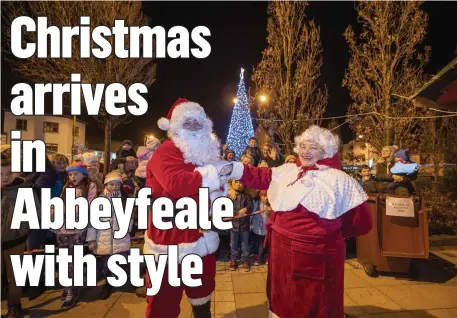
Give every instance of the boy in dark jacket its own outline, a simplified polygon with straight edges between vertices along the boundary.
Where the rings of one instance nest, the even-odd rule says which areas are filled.
[[[257,140],[255,137],[251,137],[249,140],[249,144],[244,150],[242,154],[245,155],[250,155],[254,160],[253,166],[257,166],[260,160],[261,156],[261,152],[258,146],[257,145]]]
[[[24,222],[21,223],[21,228],[17,230],[12,230],[11,226],[16,199],[20,188],[31,187],[25,184],[23,179],[18,177],[17,173],[11,173],[11,163],[9,159],[2,160],[1,167],[1,186],[2,190],[1,195],[1,250],[2,276],[5,267],[8,281],[8,310],[7,317],[23,317],[21,305],[22,287],[17,286],[15,282],[11,259],[10,255],[22,255],[26,249],[26,243],[27,237],[30,231],[28,224]],[[37,212],[39,212],[39,203],[37,195],[34,192],[34,196]]]
[[[233,180],[231,183],[233,194],[232,198],[234,205],[235,216],[240,217],[233,220],[232,223],[233,227],[230,232],[231,259],[230,268],[233,272],[237,267],[236,261],[239,253],[239,244],[241,240],[241,251],[242,249],[241,260],[243,263],[243,268],[247,273],[250,269],[249,260],[248,261],[250,249],[249,243],[250,221],[250,216],[242,217],[247,214],[253,212],[253,208],[252,201],[248,195],[244,193],[244,184],[238,180]]]

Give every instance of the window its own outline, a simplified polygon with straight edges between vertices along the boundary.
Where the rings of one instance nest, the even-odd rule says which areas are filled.
[[[75,137],[79,137],[79,127],[76,126],[75,129]]]
[[[54,153],[58,152],[58,144],[51,144],[47,143],[46,146],[46,150],[47,152]]]
[[[58,133],[59,131],[59,123],[51,122],[44,122],[43,131],[43,132]]]
[[[16,130],[28,131],[27,130],[27,120],[20,119],[16,119]]]

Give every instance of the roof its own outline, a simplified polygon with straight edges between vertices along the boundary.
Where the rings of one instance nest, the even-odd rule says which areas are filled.
[[[45,113],[44,116],[57,117],[62,117],[67,118],[73,120],[73,116],[69,115],[55,115],[51,113]],[[82,123],[86,125],[88,125],[88,123],[77,118],[76,117],[76,121]],[[3,109],[1,110],[7,112],[11,113],[13,112],[9,109]],[[26,116],[34,116],[32,115],[23,115]]]
[[[444,110],[457,111],[457,58],[455,58],[428,82],[417,92],[409,98],[415,103],[428,108],[434,108]]]

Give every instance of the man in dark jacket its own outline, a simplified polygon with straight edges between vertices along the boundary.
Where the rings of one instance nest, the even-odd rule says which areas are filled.
[[[26,241],[30,231],[28,223],[24,222],[21,223],[21,228],[17,230],[12,230],[11,227],[16,199],[20,188],[30,187],[30,185],[25,184],[23,179],[18,177],[17,173],[11,173],[11,163],[9,159],[2,160],[1,167],[1,185],[2,189],[1,198],[1,250],[2,276],[5,267],[8,281],[8,312],[7,317],[23,317],[21,305],[22,287],[17,286],[15,282],[11,259],[10,255],[22,255],[26,249]],[[38,196],[34,193],[34,197],[37,211],[40,211]]]
[[[232,228],[230,232],[231,261],[230,266],[230,270],[236,270],[237,266],[236,262],[238,257],[240,241],[241,241],[241,251],[242,249],[241,260],[243,263],[243,268],[246,272],[250,270],[250,266],[248,261],[250,249],[249,243],[250,221],[250,216],[243,217],[245,214],[253,212],[253,206],[252,201],[248,195],[244,193],[245,186],[241,181],[235,180],[231,182],[231,190],[232,192],[230,196],[234,204],[235,216],[239,216],[241,218],[237,218],[232,221]]]
[[[249,144],[244,150],[242,154],[245,155],[250,155],[254,160],[254,166],[257,166],[260,161],[261,155],[261,153],[259,148],[257,145],[257,140],[255,137],[251,137],[249,140]]]

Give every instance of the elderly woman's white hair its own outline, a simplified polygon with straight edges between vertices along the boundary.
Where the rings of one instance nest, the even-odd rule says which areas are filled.
[[[339,137],[328,130],[315,125],[313,125],[307,129],[300,135],[295,138],[296,147],[294,148],[294,152],[298,153],[299,145],[306,141],[313,142],[319,145],[323,149],[325,153],[324,158],[330,158],[334,156],[338,151],[340,143]]]

